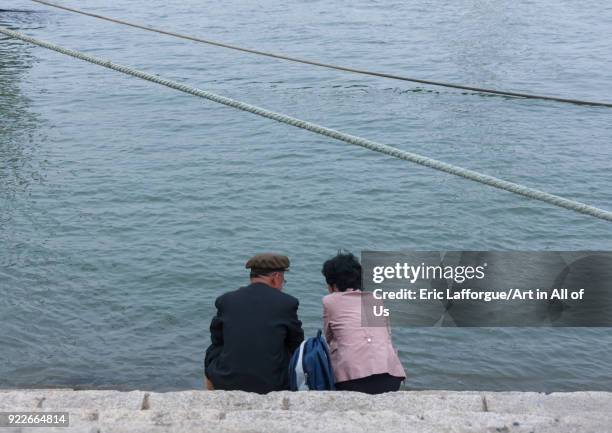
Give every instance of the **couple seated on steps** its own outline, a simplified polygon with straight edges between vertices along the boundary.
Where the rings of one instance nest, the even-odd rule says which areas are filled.
[[[273,391],[289,390],[288,367],[291,355],[300,345],[304,338],[302,324],[298,317],[298,299],[283,292],[284,276],[290,263],[286,256],[266,253],[253,256],[245,265],[250,271],[250,284],[219,296],[214,303],[217,311],[210,324],[211,344],[205,352],[205,385],[208,390],[240,390],[264,394]],[[336,389],[362,392],[374,394],[398,390],[405,377],[405,373],[392,342],[388,327],[363,327],[361,320],[361,298],[372,294],[361,291],[361,266],[355,256],[349,253],[340,253],[324,263],[322,270],[329,294],[323,297],[323,318],[324,332],[330,351]]]

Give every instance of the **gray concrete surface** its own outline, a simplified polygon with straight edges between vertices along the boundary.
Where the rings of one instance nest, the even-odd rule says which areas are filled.
[[[278,392],[262,395],[241,392],[209,391],[189,391],[162,393],[135,391],[128,392],[110,391],[45,390],[0,390],[0,412],[21,411],[51,412],[61,411],[70,413],[70,426],[62,428],[36,427],[0,427],[1,432],[63,433],[74,432],[98,433],[219,432],[245,433],[256,432],[286,433],[291,432],[344,432],[348,433],[371,432],[462,433],[475,432],[498,433],[612,433],[612,393],[592,392],[555,393],[551,394],[511,392],[404,391],[375,396],[346,392]]]

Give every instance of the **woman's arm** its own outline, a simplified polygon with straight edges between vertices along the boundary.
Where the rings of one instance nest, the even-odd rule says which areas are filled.
[[[328,346],[333,339],[333,334],[331,329],[330,316],[329,310],[324,300],[323,305],[323,322],[324,334],[328,344]]]

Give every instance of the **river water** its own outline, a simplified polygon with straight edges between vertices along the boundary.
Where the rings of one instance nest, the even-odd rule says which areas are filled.
[[[300,299],[300,315],[309,336],[321,325],[321,298],[325,293],[320,264],[338,250],[533,250],[612,249],[612,225],[236,111],[13,40],[0,40],[0,386],[61,386],[131,389],[180,389],[200,387],[214,298],[247,282],[244,263],[253,252],[272,250],[287,253],[293,260],[286,291]],[[23,12],[0,12],[0,25],[250,103],[612,210],[612,113],[611,109],[489,96],[348,74],[249,55],[166,37],[52,9],[23,0],[0,0],[0,9],[19,9]],[[368,69],[470,85],[606,101],[612,101],[612,6],[606,2],[534,1],[506,2],[479,0],[398,2],[386,1],[230,1],[222,2],[139,0],[118,2],[93,1],[70,3],[95,12],[255,48]],[[612,336],[609,329],[395,328],[394,339],[409,377],[405,385],[410,389],[567,390],[612,390]]]

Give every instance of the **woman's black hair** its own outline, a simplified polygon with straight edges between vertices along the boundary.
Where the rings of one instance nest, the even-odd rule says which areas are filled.
[[[336,285],[339,291],[343,292],[349,289],[362,290],[361,277],[361,266],[358,260],[352,253],[339,251],[336,256],[328,260],[323,264],[322,273],[325,277],[327,284],[331,286]]]

